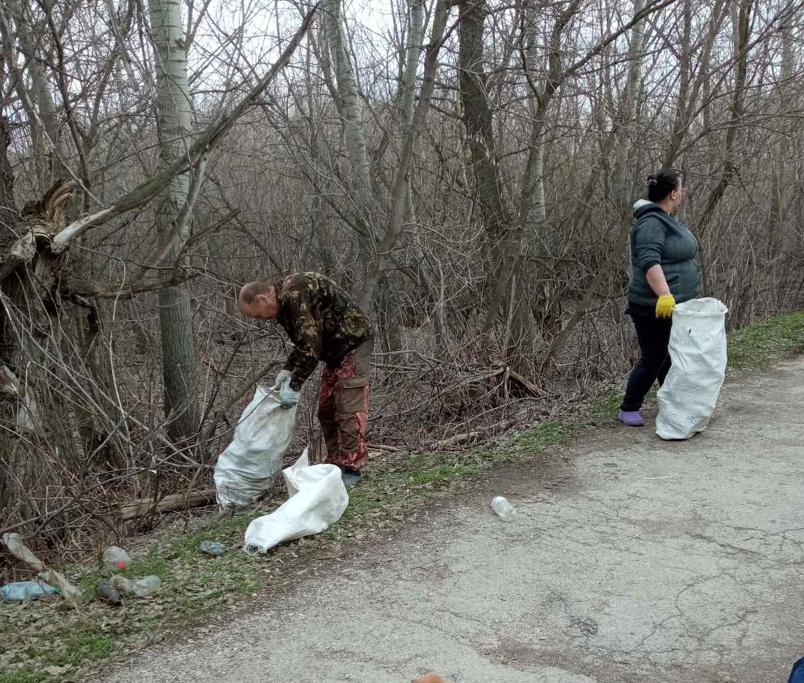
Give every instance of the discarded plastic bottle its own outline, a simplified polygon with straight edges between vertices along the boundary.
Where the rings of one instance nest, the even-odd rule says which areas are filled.
[[[505,497],[497,496],[492,499],[491,506],[495,513],[503,520],[510,520],[515,513],[515,509]]]
[[[110,581],[102,579],[96,583],[95,592],[97,598],[109,604],[116,606],[122,605],[122,599],[118,590],[112,586]]]
[[[134,592],[134,583],[129,579],[121,575],[114,575],[110,581],[111,585],[122,594],[129,594]]]
[[[0,587],[0,595],[4,601],[17,602],[36,599],[49,595],[53,595],[58,593],[57,589],[39,581],[23,581],[6,584]]]
[[[200,551],[206,554],[216,556],[223,555],[226,549],[223,543],[216,541],[204,541],[200,543],[199,548]]]
[[[123,571],[127,569],[131,562],[131,558],[125,550],[117,546],[109,546],[104,550],[102,558],[103,564],[106,569],[111,572]]]
[[[161,587],[161,581],[159,577],[154,575],[149,575],[133,582],[133,593],[138,597],[148,597],[157,593],[158,593]]]

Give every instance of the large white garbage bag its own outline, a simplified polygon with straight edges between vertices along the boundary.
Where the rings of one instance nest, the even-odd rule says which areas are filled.
[[[296,408],[284,409],[280,407],[276,388],[258,385],[253,399],[243,412],[235,430],[233,441],[219,457],[215,468],[214,477],[218,503],[225,508],[246,506],[254,502],[270,488],[282,465],[282,457],[289,445],[292,437],[295,423]]]
[[[714,298],[700,298],[677,305],[674,311],[669,347],[672,364],[666,379],[658,394],[659,412],[656,423],[656,432],[659,437],[666,440],[687,439],[706,428],[714,411],[725,376],[727,361],[727,344],[725,326],[726,305]]]
[[[338,467],[330,464],[309,465],[307,448],[298,461],[282,472],[290,494],[288,500],[272,513],[252,520],[245,532],[245,549],[249,552],[265,552],[282,542],[320,533],[339,520],[348,506],[349,498]]]

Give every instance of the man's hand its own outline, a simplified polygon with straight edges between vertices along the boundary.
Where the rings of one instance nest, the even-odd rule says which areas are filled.
[[[674,297],[670,294],[667,294],[659,296],[656,306],[655,312],[658,319],[664,319],[671,318],[676,304]]]
[[[274,382],[274,387],[280,387],[287,381],[291,378],[292,374],[289,370],[284,369],[278,373]]]
[[[298,405],[300,395],[299,392],[290,387],[290,376],[283,383],[280,388],[279,395],[279,400],[281,408],[286,409],[292,408]]]

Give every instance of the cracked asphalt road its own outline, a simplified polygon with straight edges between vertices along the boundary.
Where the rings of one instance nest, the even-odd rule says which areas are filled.
[[[767,373],[727,383],[717,415],[709,430],[688,442],[663,443],[649,429],[609,429],[528,466],[502,471],[469,492],[444,496],[415,518],[405,532],[309,580],[257,613],[245,614],[193,642],[161,646],[108,674],[104,681],[148,683],[175,681],[259,683],[299,681],[406,682],[431,668],[459,683],[580,683],[584,682],[775,683],[786,681],[793,662],[804,654],[804,435],[804,359],[787,362]],[[507,495],[518,511],[507,524],[491,514],[488,501],[495,494]]]

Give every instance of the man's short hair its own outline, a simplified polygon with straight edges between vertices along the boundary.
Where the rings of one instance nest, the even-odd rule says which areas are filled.
[[[239,301],[247,305],[252,305],[258,295],[268,293],[273,289],[273,285],[271,283],[264,281],[253,281],[244,285],[240,290],[238,298]]]

